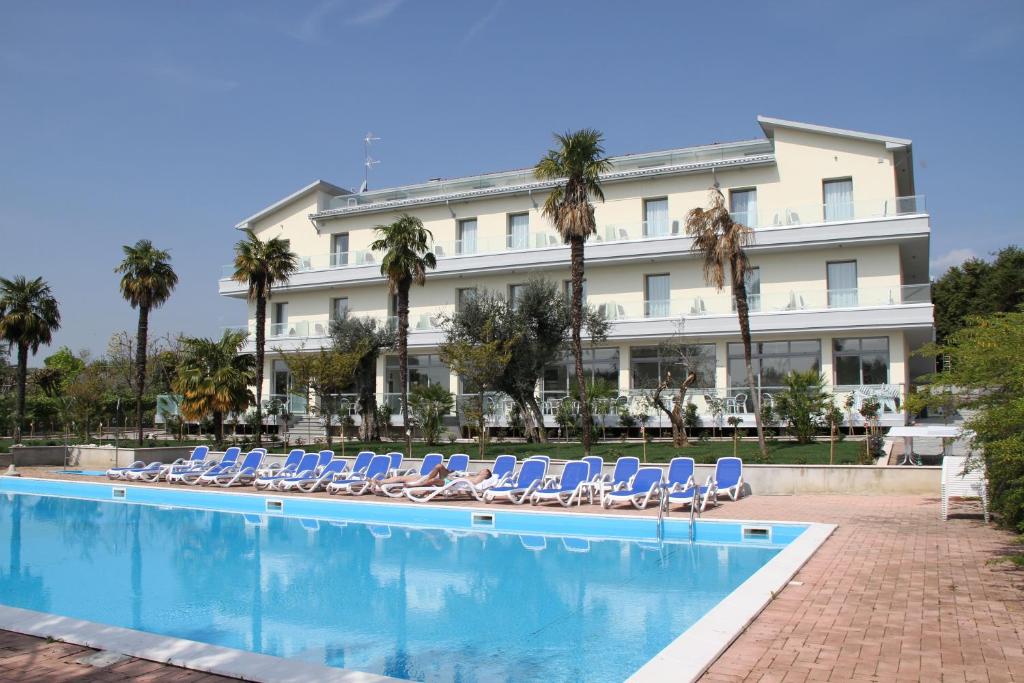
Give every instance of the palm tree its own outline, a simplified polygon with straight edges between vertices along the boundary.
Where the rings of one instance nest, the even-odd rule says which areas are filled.
[[[58,304],[48,284],[41,277],[30,280],[23,276],[17,276],[12,279],[0,278],[0,340],[7,342],[9,348],[17,347],[16,396],[16,419],[14,431],[14,443],[20,443],[25,414],[25,393],[27,374],[27,364],[29,353],[35,354],[41,345],[50,344],[53,334],[60,326],[60,316]]]
[[[169,263],[170,256],[167,251],[156,249],[150,240],[138,240],[134,246],[123,245],[124,259],[114,271],[121,274],[120,289],[122,296],[139,312],[136,343],[136,414],[139,447],[143,445],[143,397],[146,376],[149,312],[166,302],[179,279]]]
[[[370,245],[372,250],[386,252],[382,259],[380,271],[387,278],[390,294],[397,294],[399,371],[401,379],[401,403],[406,435],[406,451],[411,457],[411,432],[409,420],[407,395],[408,391],[407,365],[408,361],[407,345],[408,335],[409,294],[412,284],[425,285],[426,270],[436,268],[436,257],[430,250],[429,243],[432,239],[432,233],[424,227],[421,219],[403,213],[396,221],[386,225],[379,225],[375,228],[378,238]]]
[[[262,386],[264,374],[266,304],[271,297],[273,287],[287,282],[298,266],[298,258],[290,249],[289,241],[278,238],[261,241],[251,229],[245,229],[246,238],[235,244],[234,279],[248,286],[248,300],[255,303],[256,313],[256,405],[256,444],[260,445],[262,429]]]
[[[583,368],[581,337],[583,310],[584,244],[596,231],[594,211],[591,198],[605,201],[599,182],[600,174],[609,171],[613,164],[604,156],[603,135],[594,128],[554,135],[557,147],[548,151],[535,167],[534,172],[538,179],[560,181],[545,200],[543,212],[552,222],[571,251],[571,345],[575,360],[576,379],[580,398],[580,414],[583,449],[586,455],[590,452],[592,421],[586,393],[586,379]]]
[[[240,413],[245,411],[254,400],[250,388],[259,367],[252,355],[239,353],[247,338],[247,333],[243,331],[225,331],[220,340],[205,338],[183,338],[180,363],[173,384],[174,390],[183,396],[179,408],[186,419],[198,421],[209,415],[213,416],[217,442],[222,441],[224,415],[231,412]]]
[[[754,399],[754,413],[760,449],[763,458],[767,458],[767,450],[761,416],[761,397],[753,377],[748,297],[746,287],[746,273],[751,268],[744,249],[753,242],[753,231],[748,227],[734,221],[726,205],[724,196],[716,184],[709,192],[710,207],[706,209],[698,207],[691,210],[686,217],[686,233],[693,239],[692,250],[702,257],[705,282],[720,291],[725,287],[727,277],[736,306],[743,346],[747,382]]]

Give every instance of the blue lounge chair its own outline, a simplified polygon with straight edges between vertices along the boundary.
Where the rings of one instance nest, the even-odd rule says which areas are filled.
[[[180,458],[168,464],[152,463],[140,467],[135,465],[125,468],[113,468],[107,472],[108,477],[115,479],[154,482],[165,477],[167,472],[176,467],[191,467],[198,468],[206,464],[209,453],[209,447],[204,445],[194,448],[189,458]]]
[[[587,463],[589,467],[587,483],[587,487],[590,502],[592,503],[595,490],[600,496],[601,486],[604,476],[603,472],[604,464],[603,458],[599,456],[586,456],[580,459]]]
[[[717,497],[713,482],[713,477],[709,476],[704,486],[699,486],[692,484],[687,488],[677,491],[668,493],[668,498],[666,502],[670,506],[674,504],[686,505],[691,507],[695,504],[695,500],[699,501],[700,511],[706,509],[707,505],[713,497],[717,504]]]
[[[607,492],[621,489],[627,487],[640,468],[639,458],[632,456],[624,456],[617,459],[614,469],[611,475],[603,475],[595,487],[595,490],[599,497],[603,498]]]
[[[260,478],[268,477],[278,475],[286,475],[295,472],[305,453],[304,449],[298,448],[290,451],[283,463],[271,463],[261,467],[258,474]]]
[[[375,455],[371,460],[363,476],[332,481],[325,487],[329,494],[342,494],[361,495],[369,489],[373,481],[378,481],[387,477],[392,461],[391,457],[387,455]]]
[[[742,461],[739,457],[724,457],[717,460],[713,484],[715,490],[714,495],[717,503],[717,492],[725,491],[734,502],[741,497],[743,488]]]
[[[343,474],[348,463],[343,459],[331,460],[322,470],[310,470],[291,478],[287,478],[277,483],[275,489],[283,491],[294,490],[306,493],[315,492],[325,487],[339,476]]]
[[[451,473],[464,473],[468,472],[470,459],[467,454],[458,453],[456,454],[452,454],[449,458],[446,467]]]
[[[557,485],[538,488],[531,494],[530,501],[533,506],[541,502],[554,500],[566,507],[572,506],[574,500],[578,505],[582,500],[583,496],[589,488],[588,483],[588,477],[590,470],[590,464],[581,460],[566,462]]]
[[[519,459],[514,455],[506,454],[502,454],[497,456],[491,469],[493,477],[497,478],[498,484],[502,483],[513,475]]]
[[[206,473],[219,473],[234,467],[241,450],[233,447],[227,450],[219,463],[208,466],[204,463],[196,467],[186,465],[179,468],[171,468],[166,475],[166,482],[171,483],[181,483],[195,485],[199,482],[199,477]]]
[[[532,457],[523,462],[517,475],[508,483],[492,487],[486,490],[483,495],[484,503],[490,503],[496,500],[503,499],[508,500],[516,504],[521,504],[538,488],[542,485],[547,474],[548,460]]]
[[[302,455],[296,464],[279,468],[273,473],[260,475],[252,482],[257,490],[275,489],[279,483],[295,477],[302,476],[314,472],[319,459],[318,453],[306,453],[299,449],[297,451]],[[289,454],[290,459],[296,451]]]
[[[107,470],[105,475],[112,480],[119,480],[136,479],[143,476],[147,476],[158,475],[161,470],[166,466],[164,463],[157,461],[146,464],[141,461],[136,461],[129,466],[121,467],[114,467]]]
[[[248,452],[241,464],[220,471],[214,474],[205,473],[200,476],[198,484],[203,485],[214,485],[225,487],[251,484],[257,478],[257,472],[266,453],[256,450]]]
[[[364,474],[372,459],[376,454],[371,451],[362,451],[357,454],[352,466],[352,470],[351,471],[353,475],[362,475]]]
[[[636,473],[627,487],[610,491],[604,497],[602,503],[604,508],[609,508],[612,504],[620,502],[631,502],[637,509],[644,509],[651,500],[658,500],[661,493],[663,470],[659,467],[642,467]]]
[[[317,465],[317,471],[320,471],[324,468],[333,460],[334,460],[335,454],[333,450],[321,450],[319,453],[319,457]]]
[[[387,454],[390,460],[388,476],[392,476],[400,474],[401,470],[401,466],[403,459],[403,453],[393,451]]]
[[[685,490],[694,485],[694,462],[693,458],[685,457],[676,457],[671,460],[664,485],[665,488],[668,493]]]
[[[420,477],[426,477],[435,467],[443,462],[443,455],[439,453],[428,453],[424,457],[418,470],[415,469],[406,471],[406,476],[418,475]],[[381,486],[379,492],[389,497],[401,497],[404,495],[403,491],[407,484],[403,483],[395,483],[391,484],[386,484]]]

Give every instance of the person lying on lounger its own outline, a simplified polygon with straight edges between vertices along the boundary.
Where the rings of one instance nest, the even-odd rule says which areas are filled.
[[[462,479],[475,485],[480,484],[493,476],[490,469],[484,468],[478,472],[460,477],[452,477],[452,472],[443,465],[439,464],[424,476],[416,474],[390,477],[375,483],[374,490],[387,486],[424,487],[442,486],[455,479]]]

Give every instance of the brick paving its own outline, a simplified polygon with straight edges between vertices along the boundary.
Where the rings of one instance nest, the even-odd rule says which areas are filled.
[[[1009,547],[1013,537],[968,516],[941,522],[937,498],[916,496],[808,496],[752,496],[705,512],[707,518],[829,522],[840,526],[795,578],[712,666],[702,679],[711,682],[760,681],[1024,681],[1024,571],[988,561]],[[0,631],[0,683],[11,681],[224,681],[228,679],[135,659],[98,669],[74,661],[93,652],[86,648]],[[596,505],[572,509],[581,513],[605,512]],[[26,468],[26,475],[58,476]],[[646,514],[623,509],[620,514]]]

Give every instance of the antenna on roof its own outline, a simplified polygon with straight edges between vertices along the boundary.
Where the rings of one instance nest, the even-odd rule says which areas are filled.
[[[372,132],[368,132],[364,139],[364,178],[359,190],[360,193],[368,191],[368,177],[369,171],[373,165],[380,163],[380,160],[374,160],[370,155],[370,147],[372,143],[381,139],[375,136]]]

